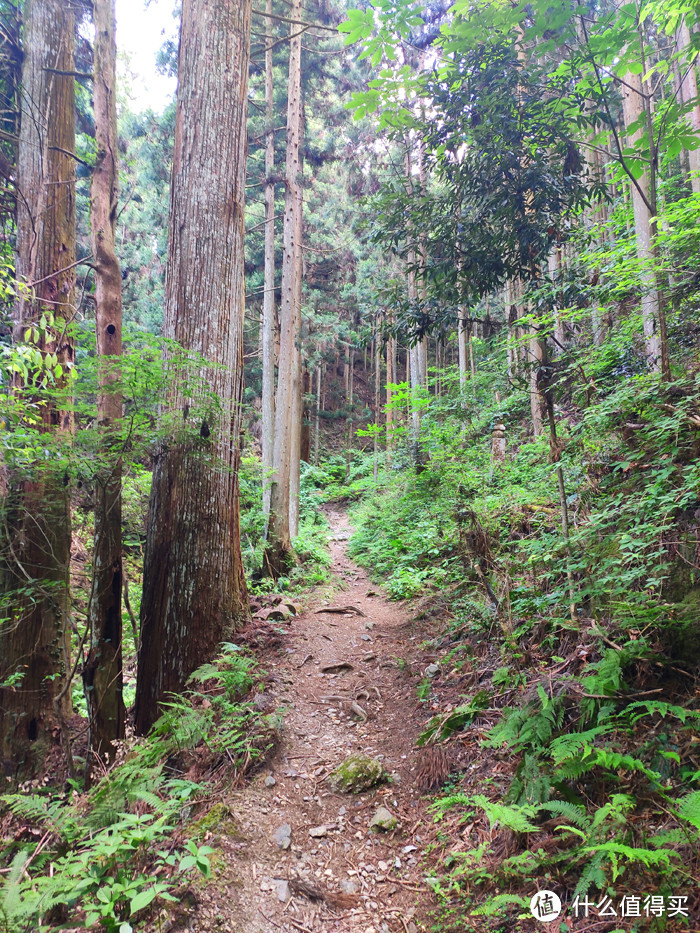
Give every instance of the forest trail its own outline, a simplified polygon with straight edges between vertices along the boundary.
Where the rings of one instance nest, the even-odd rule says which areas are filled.
[[[275,933],[279,930],[339,933],[416,933],[432,895],[423,882],[422,855],[426,841],[426,804],[415,787],[415,740],[424,721],[417,709],[415,682],[402,662],[408,647],[424,637],[412,627],[402,606],[387,601],[371,583],[367,573],[348,559],[349,520],[343,512],[331,510],[332,586],[318,587],[305,602],[304,613],[294,619],[280,659],[269,659],[269,669],[274,669],[272,696],[275,704],[286,709],[280,747],[249,785],[228,795],[225,802],[240,833],[219,836],[215,844],[225,852],[225,865],[217,864],[215,880],[197,895],[198,903],[182,929],[198,933]],[[379,758],[394,780],[357,795],[332,792],[326,778],[347,756],[356,752]],[[386,807],[399,821],[398,830],[387,832],[372,832],[368,825],[380,805]],[[295,889],[295,880],[314,886],[326,899],[312,899]],[[318,612],[323,605],[356,607],[364,615]],[[290,828],[290,846],[285,851],[273,838],[286,823]],[[367,714],[367,720],[356,722],[349,709],[354,700]],[[348,662],[352,667],[336,674],[322,670],[335,662]]]

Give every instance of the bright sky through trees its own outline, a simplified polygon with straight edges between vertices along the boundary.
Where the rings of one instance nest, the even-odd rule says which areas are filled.
[[[128,89],[133,109],[138,111],[150,108],[157,112],[162,111],[174,94],[176,83],[175,78],[159,74],[156,69],[156,55],[165,41],[176,36],[176,21],[173,17],[174,1],[167,0],[116,0],[117,30],[117,45],[120,55],[120,82],[123,91]],[[123,79],[126,65],[128,76],[125,86]]]

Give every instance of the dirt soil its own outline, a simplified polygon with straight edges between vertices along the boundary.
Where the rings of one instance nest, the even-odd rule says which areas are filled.
[[[333,587],[316,591],[305,601],[304,612],[293,620],[280,658],[275,660],[270,708],[286,708],[282,740],[274,756],[246,787],[230,792],[223,802],[232,818],[210,832],[208,840],[224,857],[213,857],[213,878],[206,887],[196,892],[196,904],[175,929],[192,933],[262,933],[320,931],[327,933],[418,933],[434,900],[423,878],[423,853],[433,834],[427,802],[415,787],[416,739],[427,720],[416,699],[416,680],[404,658],[418,651],[426,633],[410,621],[403,606],[388,601],[346,554],[351,530],[344,512],[328,511],[332,532],[331,544]],[[358,753],[378,758],[393,780],[357,795],[332,792],[327,775],[349,755]],[[369,823],[379,806],[385,806],[399,821],[398,829],[388,832],[370,831]],[[286,824],[291,828],[289,849],[281,848],[273,836]],[[361,612],[334,613],[319,611],[324,606],[350,606]],[[337,673],[323,670],[335,662],[346,662],[351,666]],[[368,717],[364,721],[349,708],[354,701]]]

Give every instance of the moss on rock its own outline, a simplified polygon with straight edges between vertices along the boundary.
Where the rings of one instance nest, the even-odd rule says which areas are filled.
[[[242,833],[229,806],[222,802],[214,804],[203,816],[191,824],[190,831],[190,837],[196,840],[201,840],[208,832],[217,837],[225,836],[235,839],[242,839]]]
[[[353,755],[344,760],[329,776],[329,783],[334,790],[346,793],[360,793],[386,780],[387,775],[381,763],[376,759],[360,755]]]

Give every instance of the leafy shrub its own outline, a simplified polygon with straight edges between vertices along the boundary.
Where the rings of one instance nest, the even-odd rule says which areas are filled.
[[[28,929],[49,933],[68,919],[115,933],[125,933],[148,928],[148,910],[156,903],[176,901],[178,889],[192,869],[209,878],[211,848],[186,838],[177,848],[170,842],[175,831],[181,834],[193,801],[205,801],[211,789],[206,783],[189,781],[177,775],[177,761],[187,768],[186,754],[201,745],[209,749],[213,773],[222,760],[242,769],[264,752],[275,724],[273,717],[264,716],[245,698],[262,677],[250,655],[231,644],[224,645],[220,659],[197,670],[190,680],[201,687],[171,701],[149,735],[123,750],[114,768],[84,797],[76,791],[69,799],[61,794],[5,795],[0,802],[16,816],[39,828],[42,838],[38,843],[7,842],[0,856],[7,869],[0,882],[0,932],[23,933]]]

